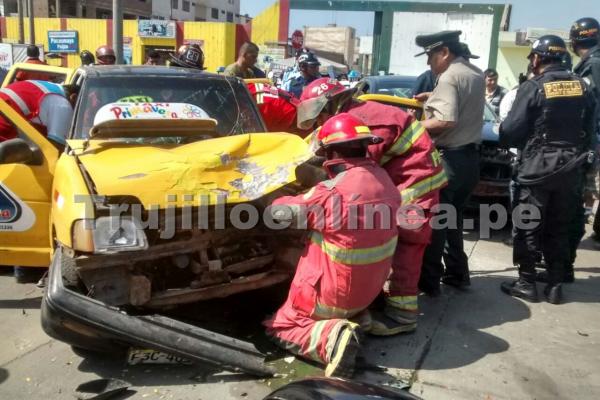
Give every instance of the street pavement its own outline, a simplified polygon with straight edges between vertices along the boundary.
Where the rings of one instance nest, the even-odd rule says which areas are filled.
[[[494,234],[493,239],[479,240],[475,234],[467,235],[466,248],[472,271],[472,287],[464,292],[445,287],[442,296],[434,299],[423,297],[419,299],[421,314],[417,333],[389,338],[369,338],[364,352],[369,366],[358,374],[356,379],[394,387],[410,386],[410,392],[425,399],[497,400],[504,399],[599,399],[600,392],[600,252],[594,249],[589,237],[582,243],[576,265],[576,283],[564,286],[565,303],[557,306],[543,302],[532,304],[501,294],[499,288],[501,281],[516,277],[516,269],[512,266],[511,249],[500,242],[509,234],[505,231]],[[43,291],[32,284],[17,285],[7,270],[0,279],[0,399],[56,399],[73,398],[78,385],[97,378],[119,378],[131,383],[130,390],[119,398],[142,399],[261,399],[274,388],[303,376],[322,374],[321,370],[289,357],[277,361],[285,376],[272,380],[257,380],[244,375],[212,371],[203,366],[145,365],[127,366],[124,360],[109,356],[86,358],[79,357],[67,345],[49,338],[41,329],[39,307]]]

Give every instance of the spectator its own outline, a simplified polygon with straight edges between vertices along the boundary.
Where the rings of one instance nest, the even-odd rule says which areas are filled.
[[[16,81],[33,80],[50,80],[49,75],[39,72],[22,70],[17,72],[15,79]],[[40,54],[38,46],[32,45],[28,45],[26,51],[27,59],[26,57],[25,63],[30,64],[47,65],[46,62],[39,59]]]
[[[485,80],[486,88],[486,101],[491,108],[492,108],[496,115],[499,115],[499,111],[500,105],[502,98],[506,95],[507,91],[504,87],[498,85],[498,72],[494,69],[490,68],[484,71]]]
[[[438,82],[431,94],[418,95],[416,100],[425,101],[424,110],[427,119],[422,121],[422,125],[430,134],[441,155],[441,161],[448,177],[448,186],[440,191],[440,203],[452,206],[454,210],[445,227],[433,230],[432,239],[425,253],[419,288],[432,297],[440,294],[440,278],[445,284],[460,288],[470,285],[468,260],[463,248],[462,214],[469,197],[479,179],[479,146],[483,121],[485,83],[482,71],[468,61],[469,54],[465,54],[464,46],[459,42],[460,31],[445,31],[434,34],[416,36],[416,44],[424,48],[424,52],[418,55],[427,54],[431,70],[438,78]]]
[[[245,42],[240,48],[237,61],[227,66],[224,72],[225,75],[230,76],[235,76],[244,79],[256,78],[253,68],[257,61],[258,57],[259,49],[257,45],[251,42]]]
[[[147,55],[145,65],[164,65],[164,64],[160,55],[160,53],[155,50],[151,50]]]

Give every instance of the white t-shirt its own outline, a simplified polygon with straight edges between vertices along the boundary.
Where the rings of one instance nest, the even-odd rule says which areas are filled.
[[[65,144],[66,138],[70,128],[73,116],[73,110],[71,105],[65,97],[58,95],[51,94],[44,97],[40,105],[40,108],[38,116],[32,119],[32,122],[41,124],[47,128],[47,138],[61,144]]]
[[[508,91],[501,101],[499,108],[499,117],[501,121],[504,121],[512,107],[516,97],[518,87]]]

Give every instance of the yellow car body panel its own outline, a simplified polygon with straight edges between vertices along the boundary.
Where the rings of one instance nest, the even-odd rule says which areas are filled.
[[[42,156],[42,165],[29,165],[17,163],[0,164],[0,183],[5,191],[10,191],[9,196],[18,204],[21,211],[20,223],[26,222],[26,228],[15,228],[15,224],[0,224],[0,264],[5,265],[36,266],[47,267],[50,261],[52,246],[50,227],[51,192],[55,165],[58,158],[58,150],[41,134],[18,113],[11,108],[7,103],[0,99],[0,115],[13,123],[23,136],[38,148]]]
[[[145,208],[183,205],[183,195],[193,195],[196,200],[202,195],[213,204],[219,201],[218,197],[225,195],[227,204],[253,200],[277,189],[295,180],[295,167],[312,156],[305,142],[297,136],[289,134],[258,133],[215,138],[183,145],[129,144],[92,139],[84,150],[85,142],[81,140],[68,140],[95,186],[98,194],[105,196],[127,195],[136,197]],[[176,202],[167,197],[177,195]]]
[[[26,71],[46,73],[50,75],[64,76],[64,80],[54,82],[60,84],[69,83],[75,70],[71,68],[61,67],[41,64],[21,63],[17,63],[12,65],[4,79],[2,85],[4,87],[11,83],[15,81],[16,74],[20,71]]]
[[[76,158],[64,152],[57,163],[55,171],[55,177],[52,192],[53,192],[52,205],[52,224],[56,240],[67,247],[72,247],[72,226],[75,221],[81,219],[94,217],[92,206],[86,210],[86,204],[80,201],[76,201],[76,196],[87,196],[89,192],[80,171]],[[86,211],[91,214],[86,216]]]

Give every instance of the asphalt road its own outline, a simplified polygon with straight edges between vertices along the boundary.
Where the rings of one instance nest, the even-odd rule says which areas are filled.
[[[539,399],[599,399],[600,392],[600,252],[594,249],[590,239],[583,241],[576,266],[576,283],[565,286],[566,303],[556,306],[544,302],[529,304],[502,294],[498,286],[503,280],[517,276],[511,261],[511,250],[500,242],[508,234],[502,231],[489,240],[478,240],[475,234],[468,235],[467,248],[473,273],[471,289],[463,293],[446,287],[443,295],[435,299],[420,297],[421,316],[417,333],[385,339],[368,338],[365,354],[368,362],[388,369],[362,371],[355,379],[398,387],[411,384],[411,392],[426,399]],[[261,399],[275,387],[302,376],[322,374],[321,370],[292,359],[277,361],[285,377],[269,381],[259,381],[248,376],[213,371],[201,366],[145,365],[128,366],[122,358],[83,358],[73,352],[69,346],[49,338],[41,329],[39,307],[43,291],[31,284],[17,285],[8,270],[0,278],[0,399],[71,399],[78,385],[97,378],[119,378],[131,383],[130,391],[120,398],[141,399]]]

